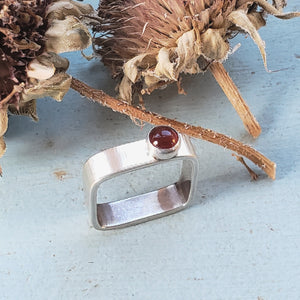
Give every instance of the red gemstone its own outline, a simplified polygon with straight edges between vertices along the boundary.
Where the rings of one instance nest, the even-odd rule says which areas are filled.
[[[174,147],[177,143],[179,139],[178,133],[172,128],[168,126],[157,126],[150,131],[149,136],[149,140],[152,145],[157,148],[162,149],[170,149]]]

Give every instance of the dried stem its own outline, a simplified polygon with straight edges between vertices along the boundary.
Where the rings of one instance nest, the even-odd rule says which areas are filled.
[[[245,127],[250,134],[255,138],[259,136],[261,132],[261,129],[259,124],[250,110],[244,99],[242,97],[237,87],[234,83],[222,64],[217,62],[213,62],[209,67],[210,70],[214,76],[216,80],[226,95],[237,112],[243,122]]]
[[[139,119],[137,120],[155,125],[164,125],[171,126],[179,132],[195,138],[199,138],[224,147],[233,151],[247,158],[260,167],[270,178],[275,179],[276,164],[263,155],[259,152],[247,145],[245,145],[238,141],[225,135],[216,132],[209,129],[206,129],[199,126],[195,126],[173,120],[157,114],[143,110],[128,104],[128,103],[118,100],[108,95],[101,90],[94,89],[77,79],[73,78],[72,80],[71,87],[82,95],[112,109],[113,110],[129,116],[134,120]]]
[[[258,179],[258,175],[248,166],[243,158],[244,157],[239,156],[235,154],[231,154],[236,157],[237,161],[241,162],[245,167],[249,173],[252,179],[252,180],[256,180]]]
[[[4,107],[15,94],[18,93],[22,92],[23,89],[25,85],[26,84],[22,83],[18,85],[14,85],[13,89],[5,98],[1,100],[0,104],[0,108]]]

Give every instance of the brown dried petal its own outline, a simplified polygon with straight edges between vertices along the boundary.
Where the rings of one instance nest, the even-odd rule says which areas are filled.
[[[45,80],[51,77],[58,71],[65,71],[67,70],[69,66],[69,62],[67,59],[60,56],[53,52],[46,52],[39,56],[28,64],[27,76],[31,78],[34,78],[40,80]]]
[[[65,58],[60,56],[53,52],[48,52],[41,55],[40,58],[44,58],[44,57],[51,62],[55,67],[57,72],[58,71],[66,71],[69,67],[69,63],[68,59]]]
[[[41,61],[37,59],[35,59],[29,63],[27,71],[27,75],[28,77],[33,78],[40,80],[45,80],[53,76],[55,72],[55,66],[51,62],[47,60]]]
[[[94,11],[92,6],[88,4],[79,3],[71,0],[63,0],[61,1],[57,1],[48,6],[46,13],[46,16],[49,22],[53,21],[54,20],[64,20],[67,16],[72,15],[78,18],[84,15],[90,14]]]
[[[201,44],[202,42],[201,49],[203,54],[206,59],[211,60],[215,60],[221,62],[227,58],[230,47],[228,42],[223,40],[224,39],[221,34],[221,30],[208,28],[202,35],[201,33]]]
[[[61,101],[65,94],[66,94],[70,87],[72,77],[66,73],[60,72],[53,76],[49,79],[38,82],[34,87],[26,89],[24,91],[22,94],[22,101],[27,102],[27,101],[31,101],[33,99],[43,98],[44,97],[49,96],[53,98],[58,101]]]
[[[276,8],[280,11],[286,6],[286,1],[284,0],[273,0],[273,6],[274,4]]]
[[[268,71],[267,66],[266,58],[265,45],[264,41],[261,38],[255,27],[250,20],[245,12],[241,10],[236,10],[238,11],[234,11],[228,16],[228,20],[242,29],[248,33],[257,45],[258,46],[263,59],[264,65],[266,70]]]
[[[54,20],[51,24],[50,28],[46,32],[46,50],[50,52],[60,53],[72,51],[82,50],[88,47],[91,43],[91,36],[86,26],[81,23],[79,19],[73,16],[68,16],[63,20]]]
[[[17,41],[15,39],[14,44],[15,46],[18,51],[21,50],[31,50],[36,52],[40,50],[41,48],[41,46],[36,43],[32,41],[28,41],[24,39]]]
[[[278,18],[283,19],[290,19],[296,17],[300,17],[300,12],[294,12],[286,13],[282,13],[281,8],[281,6],[279,10],[266,1],[264,0],[255,0],[256,3],[260,6],[267,12],[270,14],[271,14]],[[278,6],[285,5],[285,2],[277,2]]]
[[[137,56],[125,63],[123,68],[124,74],[126,74],[129,79],[134,83],[140,78],[140,68],[141,68],[153,65],[156,63],[156,59],[151,55],[150,55],[146,53]]]
[[[254,11],[252,12],[247,14],[247,16],[253,25],[255,26],[256,30],[257,30],[266,25],[266,22],[263,16],[263,12],[258,12]]]
[[[172,61],[171,63],[170,58],[175,51],[175,48],[170,48],[168,49],[164,47],[160,49],[160,50],[157,57],[157,64],[154,71],[154,74],[163,80],[167,81],[168,80],[172,80],[176,81],[178,79],[174,76],[176,76],[175,71],[176,62]]]
[[[177,60],[176,73],[177,80],[180,73],[182,72],[186,73],[193,74],[199,73],[200,70],[198,65],[197,60],[201,54],[201,41],[197,37],[195,30],[191,30],[184,33],[177,41],[177,47],[176,51],[178,56]]]
[[[6,145],[4,140],[2,136],[0,136],[0,159],[4,154],[6,149]],[[0,177],[2,174],[2,170],[0,165]]]
[[[12,105],[11,104],[8,108],[10,113],[17,115],[22,115],[30,117],[35,121],[38,121],[37,111],[36,108],[36,100],[30,100],[32,101],[24,102],[20,103],[20,104],[18,108],[16,106]]]
[[[6,106],[2,108],[0,108],[0,137],[4,135],[7,129],[8,123],[7,107]]]
[[[201,54],[201,47],[200,40],[197,40],[197,35],[194,30],[190,30],[190,31],[183,33],[177,41],[176,40],[177,47],[173,47],[169,48],[163,47],[159,50],[158,54],[152,53],[146,53],[138,55],[125,63],[123,68],[124,76],[118,90],[122,99],[131,102],[131,90],[132,84],[137,82],[143,77],[145,85],[145,89],[149,92],[161,81],[161,83],[168,82],[177,81],[180,73],[182,72],[192,74],[200,72],[200,69],[197,63],[197,60]]]
[[[131,103],[132,99],[132,82],[125,74],[119,86],[119,97],[123,100],[129,103]]]
[[[145,91],[146,89],[148,94],[152,93],[149,91],[157,89],[158,87],[158,83],[162,82],[161,81],[161,79],[157,77],[155,77],[154,72],[150,70],[143,72],[144,81],[145,85]],[[159,84],[160,87],[163,87],[161,86],[163,85]]]

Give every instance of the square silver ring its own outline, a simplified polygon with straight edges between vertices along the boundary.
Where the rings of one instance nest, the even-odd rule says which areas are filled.
[[[140,223],[171,214],[184,209],[190,202],[194,195],[196,189],[198,170],[198,160],[191,142],[188,136],[184,135],[178,134],[180,141],[173,157],[168,156],[166,159],[160,159],[153,155],[153,150],[149,144],[149,138],[142,140],[125,144],[105,150],[90,157],[84,165],[83,172],[83,177],[85,197],[91,225],[96,229],[101,230],[120,228]],[[147,193],[134,196],[129,198],[111,202],[97,202],[98,190],[102,183],[119,175],[170,161],[178,160],[182,161],[179,179],[177,182]]]

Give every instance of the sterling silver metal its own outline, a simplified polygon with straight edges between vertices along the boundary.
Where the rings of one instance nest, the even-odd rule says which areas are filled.
[[[187,136],[179,134],[180,141],[176,147],[171,151],[172,155],[163,155],[157,158],[157,150],[154,151],[147,139],[134,142],[118,146],[101,152],[88,159],[84,166],[83,175],[85,195],[91,224],[95,229],[104,230],[124,227],[140,223],[170,214],[174,213],[185,208],[188,204],[194,195],[197,181],[198,167],[198,163],[197,158],[190,140]],[[97,200],[98,190],[103,182],[121,174],[162,163],[171,160],[182,160],[181,172],[179,169],[179,180],[175,183],[150,192],[122,200],[103,203],[101,198]]]

